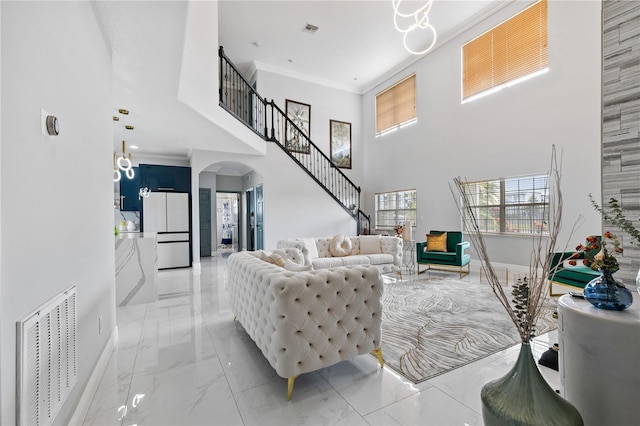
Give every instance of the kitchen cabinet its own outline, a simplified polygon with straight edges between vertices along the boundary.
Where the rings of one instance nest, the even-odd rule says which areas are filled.
[[[139,167],[133,167],[134,175],[134,179],[128,179],[124,173],[122,173],[122,177],[119,183],[120,185],[120,211],[140,211],[140,201],[139,197],[140,179]]]
[[[140,185],[148,188],[152,191],[163,191],[186,192],[191,192],[191,167],[139,164],[141,178]]]

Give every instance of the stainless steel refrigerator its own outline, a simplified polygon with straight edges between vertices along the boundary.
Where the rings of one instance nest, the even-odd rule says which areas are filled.
[[[158,269],[186,267],[191,267],[189,197],[189,193],[152,192],[148,198],[143,198],[142,215],[143,232],[156,232],[158,240]]]

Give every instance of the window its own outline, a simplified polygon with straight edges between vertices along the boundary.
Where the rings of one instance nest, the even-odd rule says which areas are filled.
[[[398,128],[416,121],[416,79],[414,74],[399,82],[391,87],[376,95],[376,136],[389,132]]]
[[[401,224],[406,220],[411,220],[412,226],[416,226],[416,211],[417,203],[416,189],[406,190],[382,193],[375,194],[375,229],[391,229],[396,225]]]
[[[513,84],[521,80],[547,71],[548,60],[547,49],[547,0],[541,0],[513,17],[466,44],[462,48],[463,73],[462,78],[463,82],[463,100],[469,100],[473,96],[490,89],[498,90],[503,87]]]
[[[540,175],[511,178],[503,178],[494,180],[464,183],[464,189],[481,231],[491,233],[548,234],[548,220],[549,200],[548,175]],[[469,220],[467,216],[462,220]]]

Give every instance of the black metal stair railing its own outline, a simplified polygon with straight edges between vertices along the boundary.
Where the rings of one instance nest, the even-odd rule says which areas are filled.
[[[361,188],[355,185],[309,138],[274,102],[263,99],[241,74],[225,54],[221,46],[219,50],[220,66],[220,79],[219,83],[220,105],[266,141],[275,142],[295,162],[348,212],[358,222],[358,235],[362,229],[363,219],[366,219],[368,230],[369,218],[360,209],[360,198]]]

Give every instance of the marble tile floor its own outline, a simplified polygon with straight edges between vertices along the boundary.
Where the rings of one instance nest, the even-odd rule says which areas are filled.
[[[203,257],[201,275],[193,275],[191,269],[159,271],[158,302],[116,308],[119,339],[84,422],[85,425],[308,425],[330,424],[359,425],[482,425],[479,392],[484,384],[505,374],[512,366],[520,348],[516,346],[416,385],[387,368],[380,369],[374,356],[364,355],[315,372],[302,375],[296,380],[292,400],[286,401],[287,380],[277,375],[239,324],[232,321],[225,278],[226,256]],[[557,331],[535,338],[532,346],[536,359],[557,340]],[[545,367],[539,367],[552,389],[560,389],[559,373]],[[472,285],[483,285],[478,274],[472,273],[464,278]],[[405,275],[405,280],[416,277]]]

